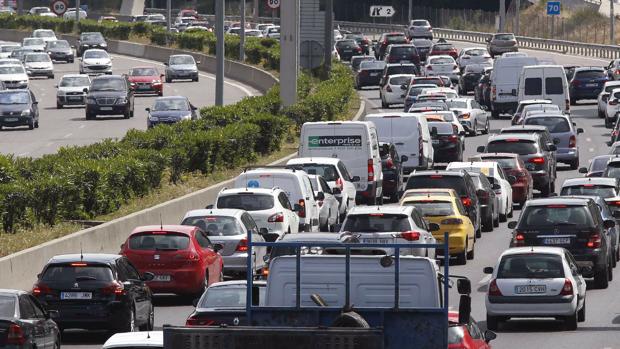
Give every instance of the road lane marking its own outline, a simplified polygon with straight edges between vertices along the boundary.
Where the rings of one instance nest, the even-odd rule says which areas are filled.
[[[86,125],[83,124],[79,126],[79,129],[81,129],[85,128]]]
[[[66,134],[63,138],[67,139],[68,138],[72,136],[72,133],[67,133],[69,134]]]
[[[586,138],[587,143],[588,142],[591,142],[591,138],[587,137],[589,138]]]
[[[53,142],[48,142],[46,145],[46,147],[49,147],[53,145],[55,143]]]
[[[31,153],[28,151],[23,153],[18,154],[19,157],[22,157],[27,155]]]

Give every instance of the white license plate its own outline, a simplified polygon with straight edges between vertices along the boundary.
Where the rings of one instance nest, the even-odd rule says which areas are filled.
[[[71,101],[81,101],[82,99],[82,97],[68,97],[68,100]]]
[[[4,120],[7,122],[14,122],[18,121],[18,118],[5,118]]]
[[[92,293],[90,292],[61,292],[61,299],[64,300],[88,300],[92,299]]]
[[[585,85],[587,86],[585,87],[598,87],[598,83],[589,83]]]
[[[100,110],[105,111],[110,111],[114,108],[110,107],[100,107]]]
[[[163,282],[167,282],[171,281],[171,276],[169,275],[155,275],[153,281]]]
[[[393,240],[389,239],[363,239],[363,243],[376,244],[386,244],[393,243]]]
[[[567,237],[563,237],[561,238],[545,238],[542,242],[546,245],[569,245],[571,241],[571,239]]]
[[[370,76],[378,76],[378,73],[370,73]]]
[[[535,294],[546,293],[546,285],[518,285],[520,286],[515,286],[515,293],[518,294]]]
[[[150,86],[148,85],[142,85],[138,86],[138,89],[143,90],[151,89],[150,88]]]
[[[437,145],[441,142],[438,140],[432,140],[432,144],[435,144],[433,145],[437,144]]]
[[[400,63],[403,64],[407,63],[411,63],[411,61],[409,60],[401,60]]]

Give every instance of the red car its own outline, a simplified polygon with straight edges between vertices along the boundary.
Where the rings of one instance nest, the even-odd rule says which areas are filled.
[[[496,334],[489,330],[482,332],[473,318],[470,318],[469,322],[465,325],[458,325],[458,312],[450,311],[448,317],[449,322],[448,335],[448,349],[491,349],[489,342],[496,338]]]
[[[436,55],[449,55],[453,57],[455,60],[458,56],[457,50],[454,45],[446,42],[438,42],[432,46],[429,56]]]
[[[137,67],[131,69],[128,74],[127,77],[130,83],[132,90],[137,94],[156,94],[159,96],[163,96],[163,81],[164,75],[159,73],[157,69],[153,67]]]
[[[508,177],[513,176],[515,177],[511,185],[513,193],[513,203],[523,206],[527,200],[533,198],[533,180],[523,161],[517,154],[509,153],[486,153],[470,157],[470,161],[493,161],[498,162]]]
[[[141,274],[147,271],[155,274],[153,281],[147,282],[153,293],[172,293],[184,295],[192,295],[201,294],[208,285],[222,281],[223,261],[222,256],[218,253],[219,249],[211,243],[206,233],[194,226],[172,225],[143,226],[135,228],[127,240],[121,247],[121,254],[128,258]]]

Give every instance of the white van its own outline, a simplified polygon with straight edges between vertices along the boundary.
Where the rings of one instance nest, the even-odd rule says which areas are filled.
[[[270,168],[269,167],[246,170],[236,177],[234,184],[234,188],[265,188],[270,189],[276,187],[282,189],[288,197],[291,205],[298,204],[302,209],[297,211],[299,218],[299,232],[318,232],[319,228],[319,209],[317,200],[310,180],[306,172],[300,170],[279,168]]]
[[[350,303],[359,308],[394,308],[394,274],[395,262],[386,267],[381,265],[382,256],[351,256],[350,265]],[[313,294],[319,295],[331,307],[343,307],[345,303],[345,256],[329,255],[306,255],[301,257],[301,307],[318,307],[309,297]],[[441,301],[438,277],[438,267],[434,260],[424,257],[400,256],[400,308],[437,308],[441,306]],[[296,256],[280,256],[271,261],[264,306],[293,307],[296,303]]]
[[[404,176],[408,176],[413,170],[428,169],[432,169],[433,165],[434,151],[426,117],[419,114],[396,112],[398,113],[383,113],[366,115],[366,120],[373,122],[377,130],[379,141],[393,143],[397,150],[399,155],[407,157],[406,161],[402,162]]]
[[[556,105],[565,113],[570,113],[570,106],[569,87],[564,68],[560,65],[535,65],[533,66],[524,66],[521,72],[519,82],[519,92],[518,94],[519,100],[538,99],[544,99],[549,100]]]
[[[375,126],[372,122],[356,121],[345,121],[341,122],[309,122],[302,125],[299,150],[299,157],[330,157],[340,159],[346,166],[351,176],[357,176],[361,179],[355,183],[357,192],[356,199],[357,204],[363,203],[372,204],[382,203],[382,187],[383,175],[377,133]]]
[[[520,56],[502,56],[495,59],[492,72],[490,77],[491,81],[491,116],[495,118],[499,117],[500,113],[508,113],[512,114],[516,110],[518,102],[518,88],[520,75],[523,67],[528,66],[537,65],[538,61],[536,57]]]

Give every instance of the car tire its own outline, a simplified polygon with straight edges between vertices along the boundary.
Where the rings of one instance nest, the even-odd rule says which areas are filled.
[[[197,82],[199,81],[199,77],[196,77],[192,79],[192,81]]]
[[[163,91],[159,91],[161,92],[157,92],[159,93],[157,94],[159,97],[163,96]]]
[[[507,218],[512,218],[513,216],[513,212],[514,210],[512,206],[511,205],[510,210],[507,215]]]
[[[122,320],[121,324],[119,325],[118,332],[134,332],[138,329],[135,325],[135,312],[133,308],[132,308],[127,311],[126,310],[124,315],[125,315]]]
[[[381,106],[383,109],[387,109],[389,108],[389,104],[386,103],[382,97],[381,99]]]
[[[34,127],[36,128],[39,128],[39,122],[37,119],[34,123]]]
[[[570,101],[570,105],[576,105],[577,101],[577,99],[573,98],[571,98]]]
[[[469,136],[473,137],[477,136],[478,130],[477,132],[477,127],[476,122],[473,122],[473,129],[469,132]]]
[[[475,256],[475,242],[472,247],[471,251],[468,251],[467,254],[467,259],[469,260],[473,260]]]
[[[62,109],[63,107],[63,105],[59,103],[57,103],[56,106],[57,109]]]
[[[123,116],[125,119],[129,119],[131,116],[131,111],[127,110],[129,111],[126,111],[123,115]]]
[[[494,119],[499,119],[500,115],[501,114],[497,111],[493,110],[491,110],[491,117]]]
[[[96,118],[96,114],[92,113],[86,112],[86,117],[85,115],[86,120],[94,120]]]
[[[143,325],[139,327],[140,331],[153,331],[154,327],[154,306],[151,305],[150,311],[149,312],[149,316],[147,322]]]
[[[564,326],[565,330],[569,331],[573,331],[577,330],[578,324],[578,315],[576,310],[574,315],[569,316],[564,319]]]
[[[578,158],[574,160],[573,160],[569,163],[570,167],[571,170],[575,170],[579,168],[579,160]]]
[[[499,216],[499,221],[502,222],[506,222],[507,220],[507,215],[505,214],[500,213]]]
[[[498,213],[497,218],[494,218],[493,221],[493,226],[495,227],[499,227],[500,223],[500,220],[499,215]]]
[[[172,81],[172,79],[168,76],[166,74],[165,78],[165,82],[167,83],[171,83]]]
[[[606,117],[605,118],[605,128],[611,128],[613,127],[613,123]]]
[[[482,229],[480,226],[477,231],[475,233],[475,237],[477,238],[481,238],[482,236]]]
[[[74,63],[74,59],[72,59],[67,62],[69,63]]]
[[[485,128],[482,130],[482,134],[488,134],[490,130],[490,124],[488,118],[485,124]]]
[[[33,130],[35,128],[34,119],[32,119],[31,121],[30,119],[28,126],[29,130]]]
[[[594,282],[597,288],[600,289],[607,289],[609,284],[609,276],[608,265],[606,262],[604,269],[597,271],[594,276]]]
[[[496,316],[492,316],[487,313],[486,317],[486,321],[487,329],[492,331],[496,331],[498,328],[500,324],[500,317]]]
[[[494,225],[493,222],[493,214],[491,213],[487,220],[485,217],[485,220],[483,224],[482,223],[482,228],[484,232],[492,232],[493,230]]]
[[[613,263],[612,261],[613,257],[611,257],[609,258],[608,269],[608,279],[609,281],[613,281]]]
[[[54,79],[55,77],[55,75],[53,74],[51,75],[50,76],[49,74],[48,79]]]
[[[598,116],[599,118],[603,118],[605,117],[605,113],[603,112],[599,109],[598,112]]]
[[[547,185],[543,188],[540,189],[541,195],[543,197],[549,197],[549,195],[551,192],[551,183],[547,183]]]
[[[584,302],[582,307],[577,313],[577,321],[580,322],[585,322],[586,320],[586,300],[584,297]]]
[[[468,243],[467,241],[464,250],[456,256],[456,265],[466,265],[467,263],[467,255]]]

